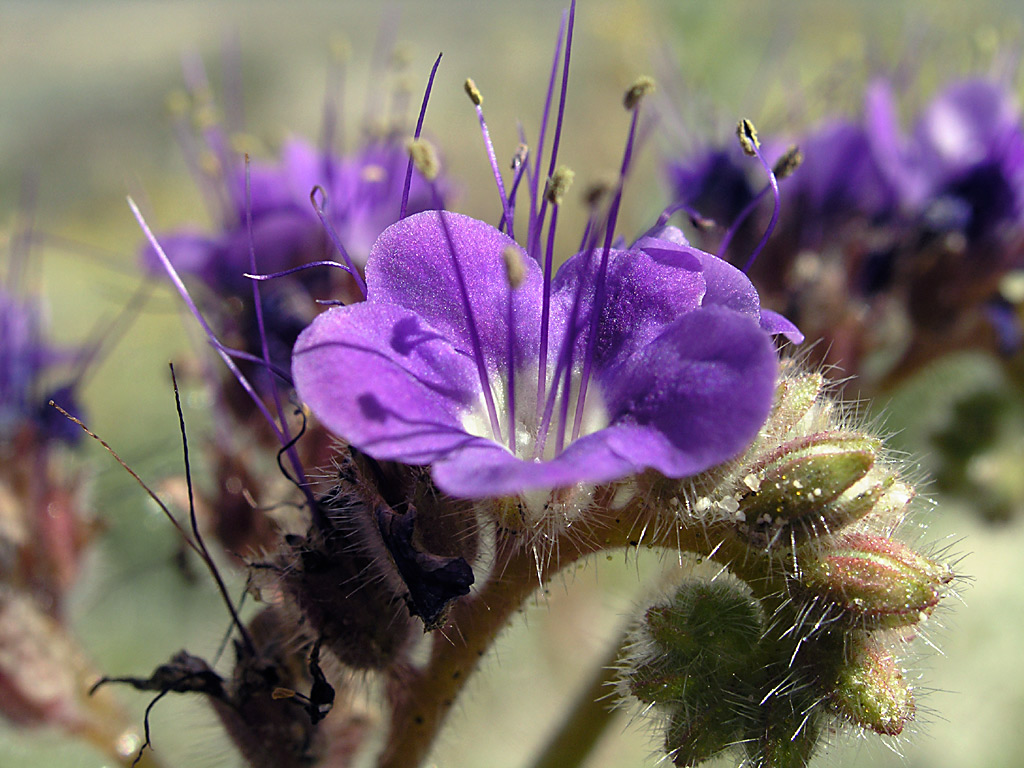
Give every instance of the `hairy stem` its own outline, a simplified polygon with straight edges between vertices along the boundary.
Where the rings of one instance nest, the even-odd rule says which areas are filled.
[[[424,762],[440,729],[459,693],[498,635],[529,597],[561,569],[595,552],[647,545],[676,550],[698,552],[731,567],[738,576],[750,582],[755,594],[768,594],[774,591],[761,558],[747,557],[747,551],[727,528],[678,517],[665,504],[653,503],[649,493],[639,491],[630,503],[610,517],[591,522],[590,532],[584,532],[582,520],[550,541],[544,541],[543,550],[522,543],[519,532],[499,530],[495,565],[487,583],[474,595],[455,603],[446,629],[436,633],[430,658],[424,668],[399,672],[390,689],[392,708],[389,734],[377,768],[414,768]],[[607,509],[607,503],[596,502],[595,509]],[[614,494],[614,489],[606,489],[608,502]]]

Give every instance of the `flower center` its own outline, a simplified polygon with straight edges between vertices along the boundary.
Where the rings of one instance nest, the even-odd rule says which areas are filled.
[[[537,409],[537,369],[529,370],[518,370],[514,376],[515,388],[514,404],[509,401],[508,380],[504,377],[492,376],[491,384],[498,421],[506,430],[514,423],[515,440],[510,440],[506,433],[501,441],[493,432],[487,403],[482,395],[474,406],[462,415],[462,425],[467,433],[502,443],[514,455],[524,460],[543,461],[553,459],[574,440],[609,426],[609,416],[598,385],[592,381],[586,393],[578,435],[574,439],[572,419],[560,420],[557,414],[544,426],[542,409]],[[575,371],[570,383],[571,389],[568,396],[559,398],[574,408],[580,393],[580,371]],[[561,424],[561,439],[555,434]]]

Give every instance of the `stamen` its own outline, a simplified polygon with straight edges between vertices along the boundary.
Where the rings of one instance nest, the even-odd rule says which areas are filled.
[[[508,206],[510,214],[514,221],[517,195],[520,183],[524,175],[528,170],[527,160],[528,158],[528,148],[526,144],[521,141],[516,152],[513,156],[511,167],[514,173],[512,186],[508,196]],[[505,226],[506,220],[504,214],[497,228],[501,231]],[[511,227],[506,231],[511,235]]]
[[[518,247],[510,245],[504,248],[502,252],[509,289],[507,312],[508,341],[507,350],[508,362],[507,383],[507,399],[509,442],[509,449],[514,456],[517,451],[516,439],[515,376],[516,365],[515,354],[515,342],[516,336],[514,324],[514,310],[513,293],[525,280],[526,272],[522,254]]]
[[[346,65],[351,56],[351,47],[347,40],[340,35],[333,35],[329,44],[329,63],[326,80],[323,116],[321,130],[321,151],[326,158],[335,148],[345,148],[344,123],[338,120],[339,105],[344,103],[344,98],[346,79]]]
[[[423,137],[416,139],[410,139],[406,142],[405,146],[416,168],[426,180],[433,181],[439,176],[441,169],[439,157],[433,144]]]
[[[530,212],[527,239],[527,252],[539,259],[537,252],[540,238],[539,226],[541,222],[538,213],[539,183],[541,161],[543,153],[545,136],[554,92],[554,87],[558,69],[558,62],[561,55],[563,37],[566,30],[567,14],[563,12],[560,23],[549,79],[539,132],[533,173],[530,189]]]
[[[751,121],[745,119],[740,121],[737,127],[737,135],[744,150],[748,155],[756,157],[761,164],[768,176],[770,189],[773,197],[773,213],[762,237],[749,257],[743,269],[744,274],[749,272],[771,235],[778,221],[781,209],[781,198],[778,185],[778,181],[772,168],[762,154],[755,129]],[[797,159],[800,155],[799,150],[794,151],[792,147],[783,157],[784,163],[780,161],[782,169],[791,173],[799,163]],[[755,200],[760,199],[767,190],[763,190]],[[724,253],[724,248],[720,248],[720,253]],[[754,204],[754,200],[748,206]],[[728,245],[727,239],[724,245]]]
[[[194,108],[193,117],[196,130],[201,134],[211,155],[221,172],[225,172],[234,166],[227,141],[213,106],[212,91],[201,57],[195,52],[183,56],[183,75],[187,87],[191,94]],[[236,198],[237,191],[234,185],[226,185],[225,189],[228,199],[229,211],[240,211],[244,202]]]
[[[414,134],[414,140],[418,140],[420,137],[427,107],[435,76],[443,54],[440,52],[431,69],[421,106]],[[407,166],[399,217],[400,220],[406,218],[414,161],[411,154]]]
[[[324,212],[324,208],[328,200],[325,190],[317,184],[310,193],[310,200],[317,215],[328,234],[334,245],[344,259],[350,273],[353,277],[364,299],[367,295],[366,285],[348,254],[329,219]],[[318,191],[322,199],[323,203],[318,203],[317,198]]]
[[[251,177],[249,156],[245,155],[245,213],[249,252],[250,268],[253,274],[257,272],[257,268],[252,220]],[[272,369],[269,347],[264,320],[259,281],[252,281],[252,288],[254,307],[261,346],[262,362],[268,369]],[[275,381],[271,376],[269,386],[280,426],[280,431],[294,465],[301,464],[295,451],[279,391]],[[187,459],[187,442],[186,445],[186,476],[189,485],[190,505],[192,492]],[[184,443],[184,421],[181,417],[182,438]],[[175,391],[177,400],[177,388],[175,379]],[[174,374],[172,366],[171,371],[173,380]],[[194,526],[194,508],[192,512]]]
[[[566,101],[574,24],[576,0],[572,0],[569,11],[565,53],[563,64],[559,108],[555,126],[555,133],[552,146],[552,153],[547,174],[549,178],[553,175],[556,167]],[[540,235],[546,217],[547,199],[542,197],[535,227],[531,228],[533,236],[530,240],[529,253],[535,253],[539,245]],[[536,185],[539,184],[540,164],[543,147],[541,141],[539,148],[535,170],[534,193],[536,196]],[[544,121],[546,125],[548,105],[546,103]]]
[[[127,201],[136,220],[189,311],[197,320],[209,341],[237,381],[241,385],[274,433],[279,442],[284,446],[289,442],[262,400],[246,377],[237,366],[205,319],[190,295],[180,276],[145,220],[134,200],[128,196]],[[303,467],[295,455],[290,453],[289,457],[292,462],[313,514],[317,515],[318,506],[308,485]]]
[[[627,92],[624,102],[626,108],[632,112],[630,128],[615,194],[609,209],[600,266],[596,280],[594,302],[591,313],[586,352],[585,351],[580,386],[573,423],[571,440],[576,440],[579,436],[588,386],[592,368],[594,349],[599,321],[604,309],[608,263],[617,217],[621,203],[624,185],[631,163],[640,112],[639,107],[643,97],[653,91],[655,82],[650,78],[645,76],[638,79]]]
[[[704,216],[700,212],[683,202],[679,202],[665,208],[651,228],[645,232],[643,236],[648,236],[665,226],[674,214],[680,211],[685,212],[690,220],[691,224],[701,230],[707,230],[712,228],[716,225],[715,221]]]
[[[465,91],[474,105],[482,134],[485,147],[492,170],[502,206],[503,218],[507,225],[510,236],[514,238],[512,217],[501,173],[497,161],[493,145],[482,109],[482,96],[475,83],[471,78],[467,78],[464,84]]]
[[[544,265],[544,281],[543,285],[537,396],[537,409],[545,402],[547,370],[547,359],[550,316],[550,291],[552,280],[554,242],[559,208],[575,177],[575,173],[566,166],[560,166],[548,180],[545,190],[545,201],[552,204],[552,214],[548,234]]]
[[[251,280],[262,281],[274,279],[316,267],[324,266],[338,268],[352,275],[359,275],[348,266],[332,260],[321,260],[307,263],[291,268],[277,272],[264,274],[243,273],[243,277]]]

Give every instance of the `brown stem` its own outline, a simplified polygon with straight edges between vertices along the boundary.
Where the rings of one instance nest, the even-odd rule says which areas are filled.
[[[726,529],[694,523],[688,526],[670,513],[661,513],[666,505],[656,504],[638,493],[636,500],[582,538],[578,525],[560,535],[555,543],[546,545],[544,554],[522,546],[515,533],[501,531],[498,538],[498,553],[491,577],[475,596],[456,602],[446,629],[436,634],[429,663],[421,670],[406,670],[392,688],[392,713],[387,744],[379,759],[377,768],[414,768],[422,763],[460,691],[497,636],[524,602],[558,571],[584,557],[599,551],[638,546],[641,542],[674,550],[713,553],[716,561],[731,565],[742,579],[764,582],[764,560],[749,556],[749,551]]]

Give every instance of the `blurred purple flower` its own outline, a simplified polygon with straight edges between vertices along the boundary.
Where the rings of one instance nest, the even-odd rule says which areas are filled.
[[[21,431],[30,430],[35,438],[73,443],[81,437],[81,430],[48,405],[51,398],[71,413],[79,413],[73,385],[67,382],[53,390],[47,383],[54,372],[62,366],[69,366],[77,359],[75,354],[52,347],[43,339],[43,330],[38,308],[32,302],[19,299],[0,288],[0,442],[9,445]]]
[[[276,163],[253,163],[250,170],[250,190],[253,243],[259,267],[263,273],[280,272],[312,261],[331,258],[333,247],[311,204],[310,194],[317,185],[326,193],[325,213],[357,266],[362,266],[375,238],[399,217],[408,157],[399,135],[374,140],[350,156],[320,151],[296,137],[286,142]],[[228,179],[227,197],[232,203],[219,232],[208,234],[183,230],[160,237],[161,245],[179,272],[196,276],[217,295],[251,298],[251,281],[243,276],[250,268],[250,244],[247,226],[244,164],[240,160]],[[408,211],[415,213],[444,205],[435,188],[414,171]],[[144,249],[144,263],[152,272],[162,274],[163,269],[151,247]],[[293,279],[310,280],[308,275]]]

